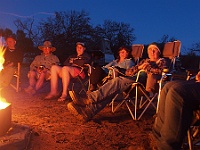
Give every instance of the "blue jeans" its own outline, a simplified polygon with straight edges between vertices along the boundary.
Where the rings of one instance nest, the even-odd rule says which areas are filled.
[[[88,96],[88,98],[94,102],[95,103],[101,102],[103,101],[107,101],[107,104],[109,104],[114,96],[119,93],[124,91],[125,90],[134,82],[135,82],[135,78],[131,77],[124,77],[121,76],[117,77],[109,81],[98,89],[98,90],[91,92]]]
[[[184,138],[191,123],[194,110],[199,109],[200,101],[200,84],[199,82],[189,81],[171,81],[166,84],[162,90],[159,103],[157,117],[153,126],[153,132],[157,140],[158,148],[161,150],[177,150],[181,148],[182,142]]]

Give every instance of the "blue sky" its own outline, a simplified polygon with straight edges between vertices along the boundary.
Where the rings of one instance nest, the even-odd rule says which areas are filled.
[[[182,41],[182,48],[187,48],[191,47],[193,43],[200,42],[200,9],[200,1],[198,0],[132,0],[0,0],[0,27],[6,27],[10,28],[14,30],[13,21],[19,18],[23,20],[25,18],[29,16],[34,15],[35,20],[40,20],[41,18],[45,18],[51,15],[56,11],[67,11],[74,10],[79,11],[84,10],[89,13],[92,25],[103,24],[103,21],[107,19],[119,22],[129,23],[135,30],[134,32],[137,39],[133,43],[139,43],[148,44],[152,42],[157,41],[165,34],[169,35],[170,37],[174,37]],[[45,12],[45,14],[38,13],[40,12]]]

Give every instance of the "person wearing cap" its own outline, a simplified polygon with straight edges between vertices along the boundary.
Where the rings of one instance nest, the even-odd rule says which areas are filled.
[[[76,53],[69,56],[65,61],[63,65],[64,65],[63,67],[54,65],[51,68],[51,90],[49,94],[44,98],[45,100],[56,99],[58,98],[58,101],[64,101],[67,99],[68,93],[68,88],[71,78],[76,78],[74,77],[80,76],[82,79],[85,78],[85,72],[83,71],[81,71],[81,67],[85,64],[87,64],[91,62],[91,58],[89,54],[85,52],[86,48],[84,43],[80,42],[77,42],[76,45]],[[58,90],[58,79],[61,78],[62,80],[62,92],[61,97]]]
[[[127,58],[129,57],[130,50],[127,48],[123,46],[119,48],[118,55],[117,59],[116,59],[112,61],[106,65],[102,67],[98,66],[96,66],[94,70],[92,72],[90,76],[90,88],[88,92],[87,93],[91,92],[97,89],[97,84],[101,84],[102,80],[107,76],[112,76],[112,71],[114,70],[109,70],[110,67],[114,68],[115,74],[118,74],[119,76],[118,72],[122,72],[120,73],[124,74],[126,69],[128,69],[133,66],[135,65],[133,60],[131,58]]]
[[[85,122],[89,121],[93,117],[108,104],[111,102],[113,97],[129,88],[134,81],[135,83],[136,75],[139,71],[139,70],[143,70],[147,73],[147,80],[145,75],[140,77],[142,79],[144,76],[147,82],[146,90],[149,92],[153,92],[155,90],[155,86],[159,76],[161,79],[161,75],[164,68],[166,68],[166,61],[164,58],[160,58],[160,50],[156,43],[153,43],[149,45],[147,52],[148,52],[148,56],[149,58],[143,60],[138,64],[126,70],[126,73],[125,71],[126,76],[120,76],[113,79],[109,81],[102,86],[97,90],[92,92],[87,95],[87,99],[82,99],[72,98],[73,102],[68,103],[67,107],[71,114],[75,116],[78,120]]]
[[[30,70],[28,74],[29,81],[29,85],[28,87],[24,89],[26,93],[33,95],[34,94],[42,87],[45,81],[50,79],[51,73],[50,75],[50,70],[52,65],[59,65],[60,63],[60,62],[57,56],[52,53],[53,52],[57,49],[56,48],[52,46],[51,42],[49,41],[45,41],[42,46],[38,46],[38,47],[42,52],[40,55],[36,56],[30,65]]]
[[[23,58],[23,53],[20,49],[16,47],[16,39],[14,35],[9,35],[9,36],[5,38],[6,44],[5,50],[4,57],[5,60],[3,65],[4,69],[1,71],[0,76],[0,88],[2,88],[7,87],[10,83],[12,79],[13,75],[17,69],[17,64],[22,62]]]

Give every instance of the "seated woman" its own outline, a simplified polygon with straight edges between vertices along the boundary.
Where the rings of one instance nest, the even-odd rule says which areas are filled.
[[[108,74],[112,74],[112,73],[111,69],[109,72],[109,67],[115,67],[113,68],[117,71],[115,72],[119,71],[123,73],[125,73],[125,70],[130,68],[130,67],[134,66],[134,63],[132,59],[128,58],[129,56],[129,52],[131,51],[125,47],[120,47],[119,50],[118,54],[119,54],[117,59],[114,60],[106,65],[102,67],[98,66],[93,70],[90,76],[90,88],[88,92],[88,93],[93,91],[97,89],[97,84],[101,83],[101,82]]]
[[[38,48],[42,51],[41,55],[36,56],[34,60],[33,61],[30,66],[30,70],[28,74],[29,81],[29,85],[28,87],[24,89],[26,93],[33,95],[34,94],[42,87],[45,81],[50,79],[50,69],[52,65],[58,65],[60,62],[57,56],[51,53],[57,49],[54,47],[52,47],[52,45],[50,41],[45,41],[43,45],[44,46],[38,46]]]
[[[58,100],[59,101],[65,101],[68,95],[68,88],[71,78],[75,78],[75,77],[79,76],[82,78],[86,77],[84,72],[81,72],[81,70],[80,66],[82,66],[85,64],[86,64],[90,63],[91,59],[90,55],[85,52],[86,48],[85,49],[85,44],[81,42],[77,42],[76,45],[76,54],[74,54],[70,56],[65,60],[64,65],[63,67],[55,65],[54,64],[51,68],[51,90],[49,94],[44,98],[45,100],[56,99],[58,96],[59,98],[58,85],[58,79],[61,78],[62,80],[62,85],[63,89],[62,90],[62,94]]]

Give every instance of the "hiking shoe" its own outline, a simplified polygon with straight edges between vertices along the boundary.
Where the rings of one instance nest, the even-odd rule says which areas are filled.
[[[91,119],[92,115],[92,113],[87,110],[86,107],[79,106],[77,105],[72,102],[71,102],[67,104],[67,107],[71,114],[75,116],[76,118],[84,123],[89,121]]]
[[[74,104],[82,106],[85,106],[93,103],[92,102],[90,99],[86,98],[78,98],[75,93],[74,91],[69,91],[69,94],[71,98],[74,103]]]

